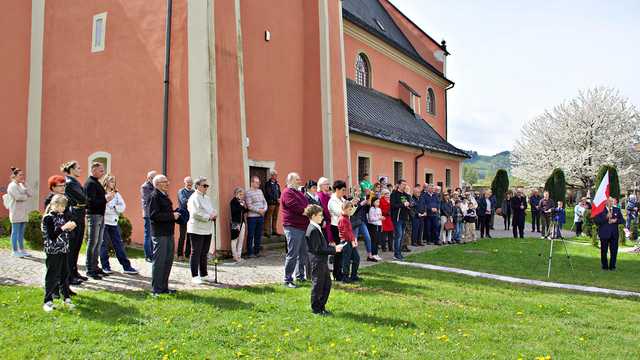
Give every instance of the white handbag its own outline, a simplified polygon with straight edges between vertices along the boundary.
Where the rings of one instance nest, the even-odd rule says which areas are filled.
[[[14,205],[15,201],[13,197],[9,194],[7,193],[2,196],[3,202],[4,207],[8,210]]]

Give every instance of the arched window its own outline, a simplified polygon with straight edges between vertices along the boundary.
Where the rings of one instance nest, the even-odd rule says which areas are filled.
[[[355,66],[356,70],[356,83],[362,86],[370,87],[370,64],[368,59],[365,54],[361,53],[357,57]]]
[[[433,115],[435,114],[435,108],[436,104],[435,100],[435,96],[434,92],[432,88],[428,88],[426,96],[426,112]]]
[[[101,151],[97,151],[99,152],[95,152],[88,157],[88,163],[87,172],[89,172],[91,168],[91,164],[94,162],[99,162],[103,164],[105,170],[105,174],[107,174],[111,173],[111,154],[107,152]]]

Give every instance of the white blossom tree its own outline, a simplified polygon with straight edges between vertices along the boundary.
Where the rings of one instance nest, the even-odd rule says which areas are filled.
[[[525,124],[521,131],[521,137],[517,141],[511,157],[513,175],[518,177],[533,185],[542,185],[554,168],[561,168],[565,173],[568,185],[575,188],[593,188],[597,169],[604,164],[611,164],[617,167],[622,185],[627,186],[636,180],[640,159],[640,152],[635,148],[640,142],[640,114],[632,104],[615,89],[604,87],[597,87],[579,93],[577,97],[546,111]]]

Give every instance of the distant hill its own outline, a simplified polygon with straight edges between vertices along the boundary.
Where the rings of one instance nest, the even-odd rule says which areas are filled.
[[[510,171],[511,169],[510,157],[511,153],[510,151],[504,151],[491,156],[481,155],[474,151],[466,151],[472,157],[464,161],[464,165],[477,169],[478,173],[478,179],[481,181],[488,177],[488,178],[492,179],[498,169],[503,168],[511,175]]]

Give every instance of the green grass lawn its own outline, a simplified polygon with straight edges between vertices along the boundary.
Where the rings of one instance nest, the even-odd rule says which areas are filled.
[[[170,359],[221,358],[360,359],[534,359],[541,356],[564,359],[607,358],[630,359],[640,357],[637,334],[640,317],[639,300],[613,298],[547,289],[516,286],[493,281],[405,267],[392,264],[381,264],[362,271],[365,280],[361,285],[335,286],[327,306],[334,316],[318,317],[309,312],[309,285],[296,289],[286,289],[279,285],[245,288],[194,291],[154,299],[142,292],[84,292],[74,299],[78,307],[73,311],[57,310],[48,315],[41,310],[42,289],[14,286],[0,286],[0,346],[3,350],[3,359],[26,358],[93,358],[166,358]]]
[[[566,216],[566,221],[562,228],[566,230],[570,230],[572,227],[574,223],[574,207],[567,207],[565,208]],[[529,207],[526,211],[526,215],[525,224],[526,222],[525,230],[530,229],[531,223],[532,221],[531,210]]]
[[[421,262],[461,268],[503,275],[508,275],[532,279],[547,280],[547,259],[550,248],[550,241],[533,238],[517,239],[504,238],[500,239],[488,239],[463,245],[443,247],[438,249],[410,256],[409,261]],[[575,284],[592,285],[602,287],[635,291],[640,291],[640,254],[618,253],[617,271],[603,271],[600,267],[600,250],[592,246],[567,242],[567,247],[575,272],[571,271],[562,242],[555,242],[552,262],[551,281]]]

